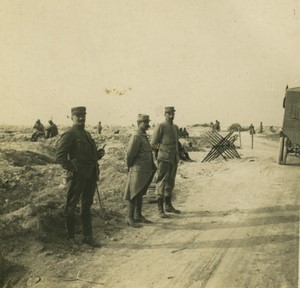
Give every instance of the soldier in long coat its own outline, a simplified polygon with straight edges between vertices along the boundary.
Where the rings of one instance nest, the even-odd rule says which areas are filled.
[[[152,149],[148,140],[146,132],[150,126],[149,124],[150,120],[148,115],[139,114],[137,119],[138,129],[135,134],[131,136],[127,149],[126,160],[129,173],[126,187],[123,199],[128,201],[128,215],[126,218],[126,223],[130,226],[135,227],[139,227],[139,223],[152,223],[151,221],[145,218],[142,214],[143,195],[146,193],[156,171],[156,167],[153,158]]]
[[[173,120],[175,116],[175,111],[174,107],[165,107],[165,121],[156,126],[152,138],[151,145],[155,152],[157,156],[158,166],[156,184],[156,190],[158,206],[159,215],[161,218],[165,218],[169,217],[164,213],[166,212],[179,214],[180,210],[175,209],[172,204],[172,195],[175,184],[175,180],[179,159],[178,146],[178,142],[179,138],[178,133],[179,131],[178,126],[173,123]],[[165,201],[165,211],[163,205]]]
[[[73,246],[78,244],[75,238],[75,210],[78,203],[81,202],[81,214],[83,237],[82,242],[93,247],[100,247],[100,245],[92,236],[92,231],[91,208],[96,187],[100,172],[99,168],[98,161],[104,156],[105,152],[103,148],[97,150],[96,145],[89,132],[85,130],[86,108],[82,106],[71,108],[73,126],[61,136],[58,149],[56,155],[56,160],[67,172],[67,198],[65,210],[66,222],[66,226],[68,234],[68,240]]]

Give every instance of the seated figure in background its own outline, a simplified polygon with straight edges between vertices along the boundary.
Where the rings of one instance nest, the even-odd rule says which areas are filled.
[[[192,162],[194,162],[190,157],[188,152],[186,151],[184,147],[180,142],[179,140],[178,142],[178,148],[179,156],[180,160]]]
[[[56,124],[54,124],[52,120],[49,120],[48,122],[50,126],[45,129],[46,133],[46,139],[54,137],[58,135],[58,129]]]
[[[188,138],[189,136],[189,134],[186,128],[184,127],[183,131],[182,132],[182,137],[184,138]]]
[[[39,137],[45,137],[45,129],[43,125],[39,119],[38,119],[33,127],[33,128],[35,131],[32,135],[31,137],[31,141],[35,142],[37,141]]]

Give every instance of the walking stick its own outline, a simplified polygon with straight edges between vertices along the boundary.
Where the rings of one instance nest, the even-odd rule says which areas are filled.
[[[104,206],[101,200],[101,199],[99,191],[98,187],[96,184],[96,189],[99,203],[101,211],[102,211],[102,215],[103,214],[105,209],[104,210]]]

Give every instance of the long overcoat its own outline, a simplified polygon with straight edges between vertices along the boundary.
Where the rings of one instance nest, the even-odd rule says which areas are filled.
[[[151,182],[156,171],[156,167],[153,158],[152,149],[147,137],[146,133],[140,129],[138,129],[135,134],[131,136],[128,146],[127,150],[126,157],[127,166],[129,171],[128,176],[127,183],[124,195],[124,200],[132,200],[136,196],[141,193],[145,194]]]

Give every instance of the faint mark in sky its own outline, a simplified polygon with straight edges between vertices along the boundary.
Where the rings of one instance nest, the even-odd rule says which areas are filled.
[[[126,88],[128,89],[123,89],[109,88],[105,88],[105,92],[107,95],[118,96],[122,96],[126,94],[127,92],[132,90],[132,88],[130,87]]]

